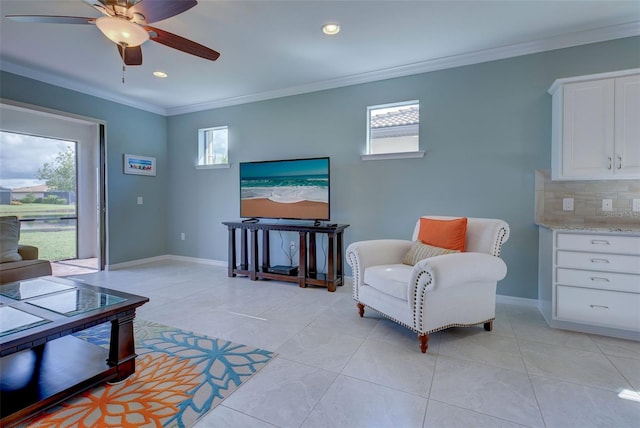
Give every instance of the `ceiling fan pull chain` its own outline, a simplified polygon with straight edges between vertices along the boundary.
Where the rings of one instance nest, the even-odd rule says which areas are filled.
[[[121,45],[122,51],[123,52],[122,59],[122,83],[125,84],[125,79],[126,63],[124,56],[125,57],[124,53],[126,49],[126,45]]]

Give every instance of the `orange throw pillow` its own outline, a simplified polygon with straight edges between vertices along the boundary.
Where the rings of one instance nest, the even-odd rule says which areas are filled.
[[[420,226],[418,239],[425,244],[465,252],[466,240],[467,217],[450,220],[440,220],[424,218],[420,218]]]

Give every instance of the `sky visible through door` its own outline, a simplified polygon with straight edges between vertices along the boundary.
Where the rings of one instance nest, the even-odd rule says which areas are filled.
[[[45,180],[36,178],[37,171],[46,163],[54,163],[58,154],[69,149],[75,150],[76,143],[69,141],[9,132],[0,131],[0,187],[12,189],[35,186],[45,184]]]
[[[39,247],[39,258],[55,261],[77,258],[77,156],[76,142],[4,131],[0,131],[0,216],[17,216],[21,221],[20,243]]]

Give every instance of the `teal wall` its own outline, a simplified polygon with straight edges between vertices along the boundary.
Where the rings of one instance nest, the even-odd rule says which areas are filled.
[[[0,98],[8,99],[101,120],[106,123],[107,153],[107,179],[108,237],[107,259],[108,265],[167,254],[166,224],[168,162],[166,154],[167,140],[167,118],[162,116],[83,94],[5,72],[0,75]],[[158,164],[156,177],[123,175],[123,153],[157,157]],[[144,205],[137,205],[137,196],[143,196]]]
[[[551,128],[551,98],[546,91],[556,78],[640,67],[640,37],[553,51],[383,81],[176,116],[168,118],[168,155],[172,164],[169,179],[168,244],[170,253],[217,260],[227,260],[227,232],[221,221],[239,219],[238,163],[244,161],[319,156],[331,156],[331,199],[332,221],[351,224],[345,233],[346,245],[357,240],[381,238],[410,238],[416,218],[425,214],[504,218],[511,226],[511,237],[502,251],[509,270],[507,277],[499,285],[498,294],[537,299],[538,234],[534,221],[534,170],[550,168]],[[420,101],[420,145],[427,155],[422,159],[363,161],[359,158],[366,145],[366,106],[415,99]],[[231,169],[195,170],[198,128],[229,125]],[[272,264],[287,262],[276,234],[272,239]],[[292,237],[282,236],[286,249]],[[180,232],[186,232],[187,240],[180,241]]]
[[[558,78],[640,67],[640,38],[634,37],[377,82],[164,118],[158,115],[3,72],[0,81],[0,97],[101,119],[107,122],[109,222],[109,264],[168,254],[216,260],[227,260],[227,232],[220,222],[239,218],[238,162],[314,156],[331,156],[332,221],[351,224],[345,233],[345,245],[358,240],[380,238],[410,238],[416,217],[426,214],[455,215],[502,218],[511,225],[511,237],[502,250],[509,269],[506,279],[499,283],[498,294],[537,299],[537,229],[534,223],[534,170],[550,168],[551,99],[546,90]],[[366,135],[366,106],[415,99],[420,100],[421,116],[420,145],[427,155],[422,159],[361,161]],[[195,170],[198,128],[229,125],[231,169]],[[158,157],[158,177],[122,175],[123,152]],[[272,240],[274,263],[286,262],[277,235]],[[144,197],[144,206],[135,205],[138,194]],[[187,240],[180,241],[180,232],[186,233]],[[291,239],[283,235],[285,244]]]

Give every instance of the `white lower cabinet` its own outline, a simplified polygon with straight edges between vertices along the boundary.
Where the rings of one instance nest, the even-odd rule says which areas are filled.
[[[556,285],[556,319],[601,326],[626,329],[638,330],[637,328],[640,324],[640,294],[594,289]]]
[[[539,303],[541,312],[550,326],[640,340],[640,234],[582,232],[540,228]]]

